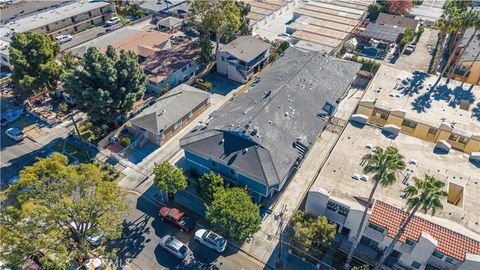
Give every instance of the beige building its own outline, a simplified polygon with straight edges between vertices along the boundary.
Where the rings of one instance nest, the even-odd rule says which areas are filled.
[[[418,213],[396,246],[392,255],[388,260],[386,269],[469,270],[480,269],[480,166],[471,161],[468,154],[456,151],[446,154],[438,154],[432,151],[436,143],[401,133],[394,139],[384,135],[381,128],[373,125],[360,126],[352,124],[348,124],[308,193],[305,208],[309,212],[326,217],[337,226],[338,247],[343,253],[347,253],[356,234],[367,199],[373,184],[369,179],[373,175],[365,175],[362,171],[365,165],[361,160],[364,155],[372,152],[375,145],[384,148],[388,146],[396,147],[405,158],[407,165],[406,169],[397,175],[398,181],[389,187],[379,187],[375,194],[375,201],[368,214],[367,221],[362,229],[362,238],[354,255],[356,259],[374,265],[385,248],[390,244],[406,215],[405,210],[406,200],[402,191],[408,185],[413,184],[413,175],[420,178],[427,174],[432,175],[445,183],[448,196],[443,202],[443,210],[437,212],[435,216]]]
[[[110,18],[115,9],[112,3],[100,1],[76,1],[69,4],[62,5],[55,8],[51,8],[41,12],[25,17],[16,20],[12,20],[6,24],[2,26],[2,34],[6,39],[13,32],[25,32],[29,31],[36,32],[47,33],[54,37],[62,34],[66,34],[82,30],[92,25],[102,24]]]
[[[419,72],[414,74],[385,65],[381,66],[376,76],[370,84],[358,106],[355,117],[368,119],[369,123],[382,127],[387,131],[396,131],[439,144],[444,148],[451,148],[468,153],[480,152],[480,98],[480,87],[466,84],[462,86],[460,82],[443,78],[436,84],[438,77]]]

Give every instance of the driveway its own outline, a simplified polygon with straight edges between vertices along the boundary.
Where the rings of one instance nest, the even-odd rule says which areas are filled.
[[[207,248],[193,239],[193,232],[187,233],[183,233],[169,224],[165,223],[158,218],[158,211],[161,206],[142,196],[138,196],[129,192],[126,196],[127,201],[132,208],[124,222],[124,226],[123,236],[117,241],[111,243],[110,247],[118,249],[117,253],[119,260],[119,265],[125,265],[124,269],[249,269],[262,269],[265,267],[244,253],[229,245],[225,251],[221,254]],[[188,246],[192,252],[184,261],[178,259],[159,246],[160,238],[167,234],[173,235]],[[199,229],[198,224],[195,229]]]
[[[411,72],[418,70],[418,71],[427,72],[431,61],[432,55],[428,53],[428,46],[434,48],[436,45],[438,37],[438,30],[430,29],[426,27],[424,32],[417,43],[415,51],[409,55],[401,55],[394,64],[388,64],[400,69],[405,70]]]

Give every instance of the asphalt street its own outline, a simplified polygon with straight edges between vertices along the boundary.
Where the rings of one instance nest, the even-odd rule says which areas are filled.
[[[96,26],[90,29],[88,29],[77,34],[73,35],[73,40],[70,41],[62,44],[61,43],[60,50],[62,52],[79,45],[96,38],[122,27],[123,26],[122,22],[117,24],[110,27],[111,31],[107,32],[107,28],[103,26]]]
[[[119,259],[118,265],[125,265],[124,269],[238,269],[246,269],[244,270],[262,269],[265,267],[254,259],[229,244],[226,249],[222,254],[218,254],[216,251],[209,249],[193,239],[194,231],[200,228],[197,224],[195,230],[189,233],[183,233],[171,225],[160,220],[158,216],[159,206],[144,197],[128,193],[126,198],[131,206],[131,208],[124,222],[125,225],[122,237],[118,240],[110,245],[111,248],[116,248]],[[159,244],[159,239],[167,234],[173,235],[188,246],[192,252],[188,256],[185,260],[180,260],[164,250]]]
[[[21,118],[5,127],[0,128],[1,137],[0,144],[0,162],[1,166],[0,168],[1,188],[6,187],[6,182],[12,177],[18,175],[18,171],[24,167],[24,166],[33,164],[37,156],[41,155],[43,151],[42,146],[28,138],[28,137],[19,142],[16,142],[12,139],[6,136],[5,132],[8,128],[15,127],[22,129],[27,126],[32,125],[37,123],[41,125],[41,121],[27,113],[25,113]],[[1,103],[2,111],[13,110],[20,109],[8,102],[2,100]]]

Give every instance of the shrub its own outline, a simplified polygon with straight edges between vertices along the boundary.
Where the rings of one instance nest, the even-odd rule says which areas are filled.
[[[121,138],[121,145],[124,147],[126,147],[131,144],[131,139],[128,137],[125,137]]]
[[[199,179],[200,187],[200,195],[203,199],[209,203],[213,201],[215,194],[224,190],[224,182],[223,178],[219,175],[212,172],[208,173],[206,173]]]
[[[68,108],[69,110],[68,104],[64,103],[66,102],[61,102],[59,105],[59,111],[64,114],[68,111]]]

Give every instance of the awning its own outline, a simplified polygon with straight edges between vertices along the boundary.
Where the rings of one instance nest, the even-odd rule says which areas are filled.
[[[368,116],[367,116],[363,114],[353,114],[350,118],[351,121],[354,122],[360,123],[365,125],[368,120]]]
[[[444,140],[440,140],[440,142],[439,140],[435,146],[436,149],[445,150],[443,151],[449,152],[451,150],[451,146],[448,142]]]
[[[471,153],[470,154],[469,159],[472,161],[476,161],[480,162],[480,152],[473,152]]]
[[[401,128],[393,124],[389,124],[385,125],[382,129],[383,132],[389,133],[393,134],[398,135],[401,129]]]

